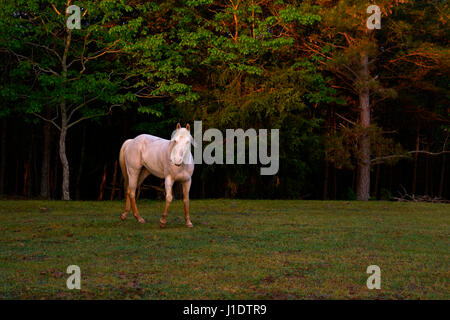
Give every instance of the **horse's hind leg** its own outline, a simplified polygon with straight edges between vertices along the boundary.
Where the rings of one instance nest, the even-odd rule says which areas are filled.
[[[122,220],[125,220],[130,210],[130,199],[128,190],[129,182],[129,178],[128,173],[126,169],[125,159],[124,154],[124,150],[126,146],[131,140],[127,140],[123,145],[120,152],[119,159],[120,166],[124,180],[124,190],[126,201],[125,209],[121,217]]]
[[[160,227],[163,228],[166,226],[166,219],[168,211],[169,205],[173,198],[172,195],[172,188],[174,181],[170,176],[166,176],[165,181],[166,201],[166,202],[164,211],[160,220]]]
[[[121,219],[124,220],[125,220],[130,210],[130,200],[128,187],[126,187],[125,193],[126,201],[125,210],[123,214],[121,215]]]
[[[129,192],[128,177],[125,177],[124,182],[124,190],[126,201],[125,209],[121,216],[120,216],[122,221],[124,221],[130,211],[131,206]],[[127,174],[126,171],[124,175]]]
[[[137,208],[136,203],[135,196],[138,179],[140,173],[140,169],[137,173],[135,169],[133,174],[130,174],[129,184],[128,191],[128,196],[130,200],[131,207],[133,211],[133,214],[137,220],[141,223],[145,223],[145,220],[141,217]]]
[[[121,217],[122,220],[125,220],[127,216],[130,211],[131,207],[130,190],[128,185],[125,185],[125,193],[126,201],[125,210]],[[138,181],[137,186],[140,186],[145,179],[150,173],[149,171],[144,168],[144,169],[141,170]],[[139,218],[143,221],[143,219],[139,216],[139,212],[137,217],[136,214],[134,214],[137,219],[141,222]],[[135,208],[137,206],[135,204],[134,206]],[[133,213],[135,212],[133,208]],[[136,208],[136,212],[137,212],[137,208]]]

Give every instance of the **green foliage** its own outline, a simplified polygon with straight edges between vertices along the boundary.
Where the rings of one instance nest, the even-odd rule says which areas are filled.
[[[391,200],[392,198],[392,194],[389,190],[385,188],[381,188],[380,193],[380,200]]]
[[[356,195],[354,191],[351,187],[348,187],[347,192],[346,199],[349,200],[355,200],[357,199]]]
[[[371,125],[369,128],[365,129],[358,125],[351,127],[343,127],[334,135],[325,141],[326,160],[334,163],[337,168],[343,168],[354,169],[359,160],[362,156],[359,146],[360,137],[363,135],[368,135],[371,143],[371,149],[372,161],[376,164],[381,157],[385,163],[392,165],[396,164],[401,157],[385,158],[391,155],[410,157],[405,151],[400,144],[396,142],[391,138],[385,137],[382,129],[375,125]]]
[[[1,88],[2,97],[8,101],[20,101],[24,111],[30,113],[41,113],[45,106],[58,106],[63,100],[66,104],[68,112],[75,109],[79,118],[111,113],[111,106],[119,105],[126,107],[137,102],[138,97],[147,96],[177,97],[179,102],[194,101],[199,96],[192,91],[190,86],[178,80],[188,75],[190,71],[183,58],[182,46],[174,40],[171,31],[174,24],[180,23],[177,16],[172,17],[174,22],[163,32],[153,35],[152,25],[143,22],[155,19],[155,14],[166,15],[168,10],[153,4],[138,4],[132,7],[124,1],[101,1],[95,4],[88,1],[76,2],[83,10],[82,29],[67,31],[62,14],[65,10],[65,1],[51,1],[44,6],[37,0],[18,3],[7,0],[1,14],[0,28],[6,31],[1,38],[1,46],[8,50],[17,61],[8,71],[11,81]],[[147,106],[140,106],[138,111],[160,115]],[[24,85],[28,87],[32,86],[32,90],[24,90]],[[63,62],[67,64],[67,73],[63,67]],[[67,43],[67,56],[63,53]],[[70,33],[70,42],[66,42]]]

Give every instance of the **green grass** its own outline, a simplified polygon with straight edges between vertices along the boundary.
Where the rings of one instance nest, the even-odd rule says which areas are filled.
[[[0,201],[0,298],[39,299],[287,299],[449,299],[449,234],[450,206],[442,204],[377,202],[206,200],[191,201],[191,217],[194,229],[185,228],[181,201],[174,201],[169,211],[167,227],[161,230],[158,224],[164,202],[143,200],[138,203],[142,215],[147,221],[145,225],[138,224],[131,213],[125,223],[118,220],[123,207],[123,202]],[[81,290],[67,290],[66,285],[66,267],[73,264],[81,268]],[[373,264],[381,267],[381,290],[368,290],[366,268]],[[48,212],[41,212],[40,207],[48,207]]]

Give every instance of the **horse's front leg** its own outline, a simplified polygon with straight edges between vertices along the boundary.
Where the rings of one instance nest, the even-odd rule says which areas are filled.
[[[190,221],[189,212],[189,192],[191,184],[191,179],[189,179],[189,180],[182,183],[183,195],[184,210],[185,216],[186,226],[190,228],[194,227],[193,226],[192,222]]]
[[[173,198],[172,193],[172,188],[174,181],[171,176],[167,176],[165,179],[165,180],[166,202],[164,211],[160,220],[160,227],[163,228],[166,226],[166,219],[168,211],[169,206]]]

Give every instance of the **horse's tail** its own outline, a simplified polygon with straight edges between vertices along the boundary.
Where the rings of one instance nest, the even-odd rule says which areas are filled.
[[[124,177],[124,191],[126,195],[129,183],[129,181],[128,174],[125,161],[124,153],[126,146],[133,140],[131,139],[127,139],[123,144],[120,150],[119,159],[119,161],[123,177]]]

